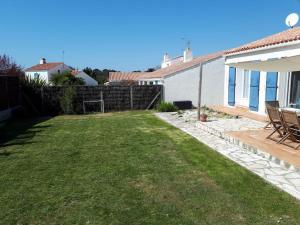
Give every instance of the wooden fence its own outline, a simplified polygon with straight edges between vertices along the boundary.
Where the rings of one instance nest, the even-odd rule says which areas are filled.
[[[83,113],[83,101],[94,101],[103,100],[105,112],[132,110],[143,110],[154,106],[162,97],[162,86],[158,85],[148,86],[141,86],[136,85],[132,86],[72,86],[75,93],[74,100],[74,109],[76,113]],[[62,111],[60,103],[60,100],[66,90],[67,87],[59,86],[50,86],[34,90],[34,92],[26,93],[27,97],[41,114],[53,115],[58,114]],[[91,104],[92,108],[99,107],[99,103]],[[101,111],[99,108],[95,111]]]
[[[4,118],[10,115],[7,114],[10,114],[10,110],[15,108],[21,105],[21,91],[19,78],[14,76],[8,76],[0,75],[0,121]]]

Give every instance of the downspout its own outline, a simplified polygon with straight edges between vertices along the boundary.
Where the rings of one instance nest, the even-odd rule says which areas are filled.
[[[198,94],[198,106],[197,117],[198,121],[200,120],[201,110],[201,105],[202,89],[202,81],[203,67],[203,63],[201,63],[200,66],[199,79]]]

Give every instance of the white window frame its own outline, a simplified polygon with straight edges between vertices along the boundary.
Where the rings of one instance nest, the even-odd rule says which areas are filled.
[[[245,100],[248,99],[249,99],[250,91],[250,81],[251,71],[249,70],[245,70],[244,68],[243,73],[243,78],[242,83],[243,81],[242,88],[241,96],[242,94],[241,98]],[[247,93],[248,91],[247,96],[246,98],[244,94],[245,86],[245,72],[248,71],[248,86]]]

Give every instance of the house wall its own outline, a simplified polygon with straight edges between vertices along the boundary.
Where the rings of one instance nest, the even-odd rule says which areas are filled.
[[[249,62],[263,61],[266,59],[278,59],[278,67],[276,64],[272,64],[273,70],[278,71],[278,80],[277,99],[281,107],[289,107],[290,77],[290,72],[281,72],[284,71],[288,71],[299,70],[299,65],[295,62],[297,62],[297,58],[293,58],[290,62],[286,62],[281,65],[280,59],[284,59],[288,57],[296,56],[300,55],[300,42],[295,43],[289,43],[283,44],[278,47],[267,47],[264,49],[249,51],[249,52],[231,55],[226,57],[226,64],[236,64],[240,63]],[[261,70],[260,79],[259,106],[259,110],[258,113],[265,114],[266,82],[267,72]],[[244,69],[237,69],[236,84],[236,106],[246,106],[250,104],[248,99],[248,104],[240,98],[243,87],[241,83],[242,79],[241,72]],[[224,101],[224,105],[228,106],[228,82],[229,66],[225,66]],[[267,65],[257,65],[262,70],[268,70]]]
[[[198,107],[199,90],[199,86],[200,66],[198,66],[182,71],[164,78],[164,97],[165,101],[169,102],[178,101],[192,101],[193,106]],[[224,75],[225,71],[224,64],[224,58],[218,58],[203,65],[202,78],[201,106],[223,105],[224,95]]]
[[[90,86],[97,86],[98,84],[98,82],[91,77],[86,74],[83,72],[82,72],[78,74],[77,73],[76,77],[81,78],[85,81],[85,85]]]
[[[288,106],[289,78],[289,72],[278,72],[278,80],[277,99],[282,107]],[[235,99],[235,106],[242,107],[249,107],[249,98],[243,98],[244,70],[236,67],[236,76]],[[259,109],[257,113],[262,114],[266,113],[265,103],[266,99],[266,88],[267,72],[263,71],[260,71],[260,77],[259,100]],[[228,106],[228,89],[229,67],[225,65],[225,71],[224,94],[224,105]],[[249,86],[249,91],[248,96],[250,96],[250,88]],[[250,80],[248,85],[250,86]],[[250,73],[251,75],[251,70]]]
[[[49,83],[48,74],[48,72],[46,71],[35,71],[31,72],[25,72],[25,76],[31,79],[34,79],[35,75],[35,74],[39,74],[39,78],[42,80],[47,81],[45,82]]]
[[[197,67],[191,68],[187,70],[171,75],[164,78],[164,101],[168,102],[181,101],[191,101],[194,106],[198,106],[198,96],[199,78],[200,68],[198,65]]]
[[[203,70],[202,72],[203,76],[202,81],[201,104],[202,106],[204,105],[208,106],[219,105],[223,105],[224,93],[224,75],[225,71],[224,64],[224,58],[219,58],[210,62],[209,62],[203,66]]]
[[[50,81],[52,73],[53,74],[55,74],[59,72],[70,71],[71,69],[71,68],[65,65],[60,65],[56,67],[47,71],[33,71],[25,72],[25,76],[33,80],[36,73],[39,74],[39,78],[42,80],[45,80],[48,84]]]
[[[57,74],[60,70],[61,73],[67,71],[71,71],[71,68],[63,64],[62,64],[60,65],[59,65],[56,67],[48,71],[49,72],[48,75],[49,73],[48,77],[48,81],[49,83],[53,74]]]

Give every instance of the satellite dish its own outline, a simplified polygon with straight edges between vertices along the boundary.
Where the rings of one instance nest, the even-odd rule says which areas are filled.
[[[288,15],[286,19],[286,25],[291,28],[292,28],[298,23],[299,19],[299,15],[296,13],[292,13]]]

